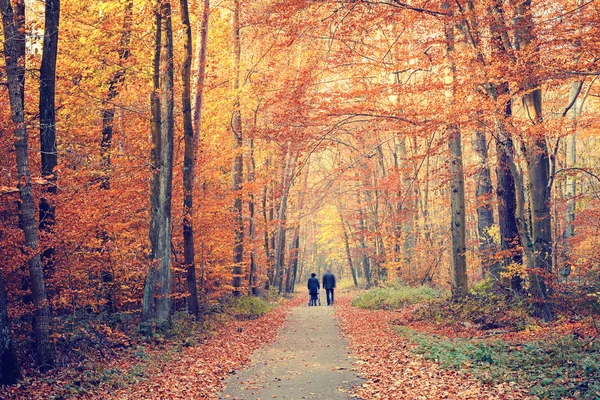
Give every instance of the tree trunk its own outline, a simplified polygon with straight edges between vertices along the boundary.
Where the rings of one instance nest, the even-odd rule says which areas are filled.
[[[284,172],[282,178],[282,186],[281,203],[279,209],[279,222],[277,230],[275,253],[275,276],[274,283],[279,289],[280,294],[283,290],[283,277],[285,261],[286,229],[287,202],[292,180],[295,158],[292,152],[291,144],[288,141],[286,160]]]
[[[34,312],[33,328],[35,340],[37,361],[40,368],[44,371],[54,366],[54,355],[49,333],[49,324],[50,314],[44,279],[44,275],[38,250],[38,236],[28,154],[28,138],[24,116],[25,31],[24,27],[25,17],[25,10],[23,2],[18,2],[14,13],[9,0],[0,0],[0,9],[5,40],[4,45],[4,52],[11,116],[14,131],[16,156],[21,213],[20,220],[25,239],[25,252],[30,255],[28,263]]]
[[[18,359],[16,354],[14,341],[12,337],[8,312],[7,296],[6,295],[2,275],[0,272],[0,385],[11,385],[16,383],[21,377],[21,373]]]
[[[188,0],[180,0],[180,11],[184,33],[184,61],[182,67],[182,103],[184,138],[184,155],[183,178],[184,197],[183,204],[183,220],[184,262],[186,270],[186,285],[188,293],[187,305],[189,314],[199,317],[199,309],[195,262],[193,218],[193,188],[196,151],[196,141],[195,137],[199,132],[194,130],[192,115],[191,96],[191,66],[193,54],[192,47],[192,30],[189,15]]]
[[[564,277],[568,277],[571,272],[571,265],[568,259],[569,246],[568,239],[575,237],[575,228],[574,224],[575,218],[576,202],[577,182],[575,174],[569,174],[567,177],[565,192],[565,196],[567,200],[567,207],[565,211],[565,227],[563,231],[564,247],[564,258],[566,263],[560,272]],[[569,104],[572,104],[572,108],[571,115],[573,127],[573,133],[566,139],[566,168],[574,168],[577,164],[577,124],[579,116],[579,110],[577,98],[580,87],[580,82],[573,82],[570,95]]]
[[[133,0],[129,0],[125,6],[125,12],[121,37],[119,53],[119,66],[121,67],[111,78],[108,83],[109,89],[107,97],[104,103],[104,108],[102,112],[102,134],[101,145],[102,165],[101,188],[107,190],[110,188],[111,157],[115,112],[115,107],[112,101],[119,95],[119,90],[125,79],[126,70],[121,64],[128,58],[130,53],[129,46],[131,35]]]
[[[161,155],[161,102],[159,94],[160,86],[160,76],[162,32],[162,17],[160,7],[159,9],[160,0],[158,0],[155,11],[155,36],[153,66],[153,92],[151,95],[151,112],[152,116],[151,127],[152,147],[151,152],[152,174],[150,186],[150,201],[151,205],[149,234],[150,248],[149,260],[150,264],[144,287],[140,332],[146,336],[152,333],[152,323],[154,308],[154,300],[156,276],[156,265],[159,255],[158,245],[159,205],[160,186],[159,186]]]
[[[367,287],[371,287],[371,275],[370,262],[368,254],[367,255],[368,249],[365,239],[365,228],[364,214],[361,203],[361,198],[360,193],[357,192],[357,200],[359,212],[359,240],[361,251],[361,257],[363,269]]]
[[[256,280],[257,260],[256,237],[256,223],[255,200],[255,195],[253,190],[249,196],[249,231],[251,243],[250,262],[250,268],[248,280],[251,295],[257,296],[259,293]],[[249,141],[249,159],[250,157],[248,168],[248,182],[252,184],[255,182],[255,171],[256,167],[254,153],[254,130]],[[256,131],[258,108],[258,106],[254,114],[254,129]]]
[[[164,331],[170,327],[171,317],[171,259],[171,214],[172,192],[173,158],[174,130],[174,93],[173,89],[174,79],[172,20],[172,13],[170,0],[162,0],[161,8],[162,14],[162,28],[163,33],[161,43],[160,97],[161,109],[161,156],[159,186],[159,206],[158,243],[160,266],[157,276],[156,326],[159,331]]]
[[[55,103],[56,75],[56,66],[60,9],[60,0],[46,0],[45,5],[45,17],[43,51],[40,72],[40,98],[39,102],[40,124],[41,176],[48,181],[48,185],[43,189],[40,201],[40,217],[39,228],[52,236],[55,223],[55,207],[53,203],[53,198],[57,191],[56,183],[57,179],[57,163]],[[42,252],[41,259],[48,274],[53,271],[55,247],[51,245]]]
[[[234,209],[234,239],[232,276],[233,296],[241,296],[243,273],[244,233],[243,211],[242,196],[240,192],[242,187],[243,167],[243,157],[242,148],[243,144],[241,112],[239,91],[240,87],[240,72],[241,52],[240,29],[240,0],[234,0],[234,6],[232,32],[233,36],[234,69],[233,74],[233,89],[235,98],[232,119],[233,151],[232,176],[232,190],[234,194],[233,211]]]
[[[527,145],[525,154],[527,163],[532,217],[531,236],[535,258],[535,268],[529,271],[531,283],[531,292],[533,297],[534,313],[548,322],[553,318],[552,304],[550,300],[550,290],[547,286],[546,281],[552,275],[552,238],[550,204],[550,161],[545,136],[541,134],[536,134]],[[515,19],[515,47],[520,51],[530,48],[533,38],[533,18],[530,6],[532,1],[526,0],[518,6]],[[524,87],[526,94],[522,96],[523,103],[526,115],[534,126],[543,123],[542,106],[542,91],[538,84],[533,77],[527,77]],[[533,53],[537,55],[539,49],[535,48]],[[533,64],[527,70],[534,71]]]
[[[451,205],[452,260],[451,281],[453,297],[461,297],[468,294],[468,282],[466,268],[466,234],[464,174],[462,156],[461,134],[457,125],[451,121],[448,127],[450,157],[449,164],[451,179],[450,197]],[[452,21],[445,21],[446,55],[448,63],[448,82],[447,95],[449,106],[453,105],[455,100],[456,68],[454,62],[454,26]],[[445,8],[452,12],[449,2],[445,2]]]
[[[473,140],[473,148],[477,163],[477,169],[474,176],[476,183],[476,192],[477,224],[479,240],[479,248],[481,260],[482,274],[483,278],[490,277],[497,281],[499,273],[497,263],[493,262],[494,252],[494,243],[493,238],[490,234],[490,230],[494,224],[494,218],[492,204],[493,191],[491,179],[491,175],[488,161],[487,142],[485,132],[481,130],[476,130]]]
[[[340,208],[339,203],[337,208],[343,233],[346,256],[353,280],[354,286],[357,287],[358,285],[357,277],[352,258],[350,249],[349,238],[348,232],[346,228],[346,224],[341,211],[341,206]]]

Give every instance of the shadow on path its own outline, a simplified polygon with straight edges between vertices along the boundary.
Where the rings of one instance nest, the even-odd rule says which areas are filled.
[[[269,399],[273,398],[294,400],[307,399],[323,399],[332,400],[349,398],[348,392],[353,386],[361,383],[360,379],[352,369],[352,358],[349,353],[347,340],[342,334],[334,317],[333,308],[325,306],[315,307],[302,306],[292,309],[275,342],[256,352],[252,357],[251,363],[247,368],[232,375],[226,383],[226,387],[219,399]]]

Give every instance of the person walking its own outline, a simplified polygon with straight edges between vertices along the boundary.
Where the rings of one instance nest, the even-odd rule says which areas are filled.
[[[308,283],[307,285],[309,292],[310,297],[309,306],[317,306],[318,294],[320,288],[320,284],[318,279],[316,277],[316,273],[311,273],[311,278],[308,279]]]
[[[335,277],[331,272],[332,271],[329,271],[323,276],[322,281],[323,287],[326,291],[327,303],[327,305],[333,305],[334,303],[334,290],[336,286],[336,282]]]

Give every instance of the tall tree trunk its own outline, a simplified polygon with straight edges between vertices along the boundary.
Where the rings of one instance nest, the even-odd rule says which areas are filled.
[[[517,209],[516,186],[510,166],[512,161],[513,145],[512,139],[506,134],[503,122],[497,119],[496,124],[497,138],[495,142],[497,161],[496,166],[497,188],[496,193],[498,201],[498,211],[502,250],[507,253],[502,263],[504,268],[511,264],[519,265],[523,263],[523,259],[522,244],[517,221]],[[511,279],[511,287],[517,293],[522,293],[522,280],[520,276],[514,275]],[[508,118],[512,116],[512,107],[511,102],[509,99],[504,106],[504,118]],[[499,95],[508,95],[508,84],[502,83],[498,89]]]
[[[576,174],[569,174],[567,177],[565,192],[565,196],[567,200],[567,206],[565,212],[565,225],[562,236],[564,240],[564,258],[566,263],[561,270],[561,275],[568,277],[571,272],[571,266],[568,257],[568,250],[569,244],[567,240],[575,236],[575,228],[574,224],[575,218],[577,183]],[[581,86],[581,82],[573,82],[571,88],[569,103],[572,107],[571,114],[573,129],[573,133],[566,139],[566,165],[569,169],[577,166],[577,124],[579,116],[579,110],[577,98]]]
[[[280,294],[283,290],[283,282],[285,259],[286,235],[286,222],[288,197],[291,186],[295,159],[292,148],[290,143],[288,141],[285,167],[282,179],[282,187],[281,202],[278,215],[279,221],[277,231],[275,253],[275,275],[274,284],[278,286]]]
[[[102,137],[100,145],[101,146],[102,164],[101,188],[106,190],[110,189],[111,158],[112,144],[114,129],[115,108],[113,101],[118,95],[121,86],[124,82],[126,70],[121,64],[130,56],[130,45],[133,6],[133,0],[127,0],[121,35],[119,53],[119,68],[111,78],[108,83],[109,88],[106,100],[103,105],[102,116]]]
[[[529,272],[531,283],[531,290],[535,315],[548,321],[553,318],[552,304],[550,300],[550,289],[547,285],[546,279],[552,276],[552,237],[550,203],[550,162],[546,139],[544,134],[536,134],[525,147],[525,152],[529,180],[530,204],[532,217],[531,236],[535,258],[535,268]],[[530,8],[532,0],[525,0],[517,8],[515,20],[515,47],[519,50],[529,50],[533,39],[533,16]],[[524,87],[526,94],[522,96],[523,103],[526,115],[534,126],[543,123],[542,106],[542,91],[538,83],[533,76],[527,77]],[[534,70],[534,65],[530,65],[529,72]],[[534,54],[538,53],[538,48],[533,48]]]
[[[4,288],[4,284],[1,272],[0,273],[0,385],[11,385],[16,383],[21,377],[21,372],[19,363],[15,349],[15,343],[12,337],[9,317],[8,312],[8,305],[6,293]]]
[[[240,73],[241,51],[240,28],[240,0],[234,0],[233,25],[232,24],[234,65],[233,76],[233,89],[235,98],[232,119],[233,151],[232,176],[232,190],[234,194],[233,210],[234,214],[234,239],[232,276],[233,296],[241,296],[241,292],[243,276],[244,230],[242,196],[240,192],[242,187],[243,167],[243,157],[242,148],[243,144],[241,110],[239,90],[240,88]]]
[[[339,216],[343,234],[344,240],[345,249],[347,261],[350,269],[353,281],[355,287],[358,286],[358,283],[356,271],[354,265],[351,254],[348,231],[346,227],[346,223],[342,215],[341,207],[338,203],[337,211]]]
[[[48,186],[43,190],[40,202],[40,217],[39,228],[52,236],[55,223],[55,207],[52,200],[57,191],[57,175],[56,118],[55,98],[56,82],[56,64],[59,33],[60,0],[46,0],[45,7],[44,38],[42,60],[40,70],[40,98],[39,102],[40,124],[40,141],[42,177],[48,181]],[[53,270],[53,258],[55,253],[54,246],[51,245],[42,252],[41,259],[48,274]]]
[[[250,262],[250,268],[248,280],[251,295],[258,295],[259,293],[256,280],[257,260],[256,235],[256,223],[255,200],[254,189],[249,196],[249,231],[251,243]],[[252,186],[255,181],[255,171],[256,167],[254,153],[254,132],[257,127],[258,106],[254,114],[254,129],[249,140],[249,158],[250,158],[248,166],[248,181]]]
[[[189,15],[188,0],[180,0],[180,11],[184,33],[184,61],[182,67],[182,81],[183,85],[182,96],[183,125],[184,129],[184,155],[183,178],[184,197],[183,204],[183,222],[184,260],[186,271],[186,285],[188,293],[188,312],[192,315],[199,317],[199,309],[195,262],[193,218],[193,191],[195,159],[197,150],[195,137],[199,132],[194,130],[192,114],[191,95],[191,66],[193,54],[192,45],[192,30]]]
[[[156,326],[159,331],[169,329],[171,320],[171,223],[172,187],[173,163],[174,127],[174,74],[172,20],[172,13],[170,0],[162,0],[161,8],[162,14],[162,28],[163,33],[161,43],[160,97],[161,109],[161,156],[159,185],[160,189],[159,198],[159,208],[158,243],[160,266],[157,276]]]
[[[308,178],[310,170],[310,158],[305,165],[304,177],[303,181],[302,190],[299,196],[299,200],[298,209],[299,213],[298,218],[298,222],[295,228],[292,244],[291,269],[291,281],[288,293],[293,293],[295,289],[295,285],[298,275],[298,268],[300,252],[300,234],[301,222],[304,216],[304,201],[308,185]]]
[[[365,229],[366,229],[364,216],[364,212],[362,208],[361,201],[361,196],[359,192],[357,192],[357,199],[359,214],[359,240],[361,251],[361,259],[365,278],[367,287],[371,287],[371,274],[370,261],[368,253],[368,248],[366,244],[365,235]]]
[[[154,311],[154,300],[157,269],[157,262],[159,255],[158,245],[159,205],[160,186],[159,186],[161,155],[161,120],[160,81],[160,77],[162,30],[162,17],[160,7],[160,0],[157,0],[155,12],[155,36],[153,66],[153,92],[151,95],[151,112],[152,116],[151,127],[152,147],[151,152],[152,174],[150,186],[150,201],[151,205],[149,234],[150,248],[149,260],[150,264],[144,287],[141,324],[140,331],[145,335],[151,334],[152,330],[152,323]]]
[[[493,259],[494,255],[494,242],[489,230],[494,226],[494,218],[492,204],[493,191],[490,171],[488,159],[487,142],[485,132],[481,130],[477,130],[473,138],[473,149],[477,164],[477,169],[474,176],[476,183],[476,193],[477,223],[479,242],[479,249],[481,260],[482,274],[484,278],[489,277],[495,280],[498,279],[499,272],[496,264]]]
[[[35,340],[37,362],[42,371],[53,367],[54,361],[53,349],[49,333],[49,324],[50,314],[41,260],[38,250],[39,245],[34,202],[32,191],[31,176],[28,155],[28,138],[24,116],[24,108],[25,34],[25,8],[23,3],[18,1],[15,13],[9,0],[0,0],[0,9],[5,40],[4,45],[4,52],[11,116],[14,131],[17,169],[21,211],[20,220],[25,239],[25,250],[31,257],[28,261],[29,273],[34,311],[33,329]]]
[[[156,330],[167,330],[170,325],[170,303],[171,275],[170,266],[171,244],[171,207],[173,160],[174,110],[173,87],[173,53],[171,5],[169,0],[162,0],[156,14],[156,34],[154,64],[154,85],[155,91],[152,101],[152,110],[153,120],[151,124],[153,144],[151,155],[154,169],[151,185],[151,218],[149,235],[151,244],[150,262],[151,264],[145,284],[144,291],[141,332],[148,334],[152,331],[152,306],[156,302]]]
[[[119,64],[120,68],[114,74],[108,82],[109,90],[105,101],[103,105],[102,116],[102,136],[100,144],[102,163],[101,183],[100,188],[104,190],[110,189],[111,169],[111,154],[114,129],[115,109],[113,101],[118,95],[125,78],[126,70],[121,64],[129,57],[133,6],[133,0],[128,0],[125,6],[125,12],[123,22],[119,52]],[[101,279],[103,284],[110,285],[114,278],[110,268],[104,268],[101,272]],[[105,309],[113,311],[114,305],[112,289],[110,286],[105,295],[107,302]],[[98,233],[103,245],[108,239],[108,233],[104,230]]]
[[[450,198],[451,202],[452,261],[451,279],[452,293],[453,297],[462,297],[468,293],[468,282],[466,268],[466,234],[464,174],[462,156],[461,134],[457,125],[452,122],[447,126],[450,155],[449,166],[451,178]],[[448,66],[448,83],[447,94],[449,106],[455,102],[456,69],[454,62],[454,26],[453,21],[445,21],[446,55]],[[445,7],[452,15],[452,9],[449,2],[445,2]]]

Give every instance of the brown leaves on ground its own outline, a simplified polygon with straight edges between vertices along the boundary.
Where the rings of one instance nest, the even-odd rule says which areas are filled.
[[[210,335],[205,342],[191,347],[179,347],[167,341],[145,346],[145,357],[140,359],[124,353],[99,365],[94,365],[95,371],[70,368],[62,368],[40,377],[30,378],[0,394],[1,399],[36,399],[63,398],[112,399],[126,400],[141,399],[216,399],[222,389],[224,377],[248,363],[252,352],[275,339],[277,331],[285,319],[289,309],[305,299],[298,298],[287,302],[255,320],[237,321],[232,320],[223,325]],[[94,391],[77,392],[68,390],[85,379],[86,374],[97,373],[97,369],[104,371],[118,371],[116,375],[99,383]],[[120,384],[114,385],[118,379]]]
[[[352,349],[358,358],[359,372],[367,381],[355,390],[357,397],[365,399],[470,399],[476,400],[485,399],[529,399],[526,391],[516,385],[506,384],[489,385],[476,381],[468,372],[448,370],[409,352],[410,343],[392,330],[393,321],[398,319],[397,313],[390,311],[378,311],[358,309],[351,306],[349,297],[340,298],[335,311],[342,329],[349,337]]]

